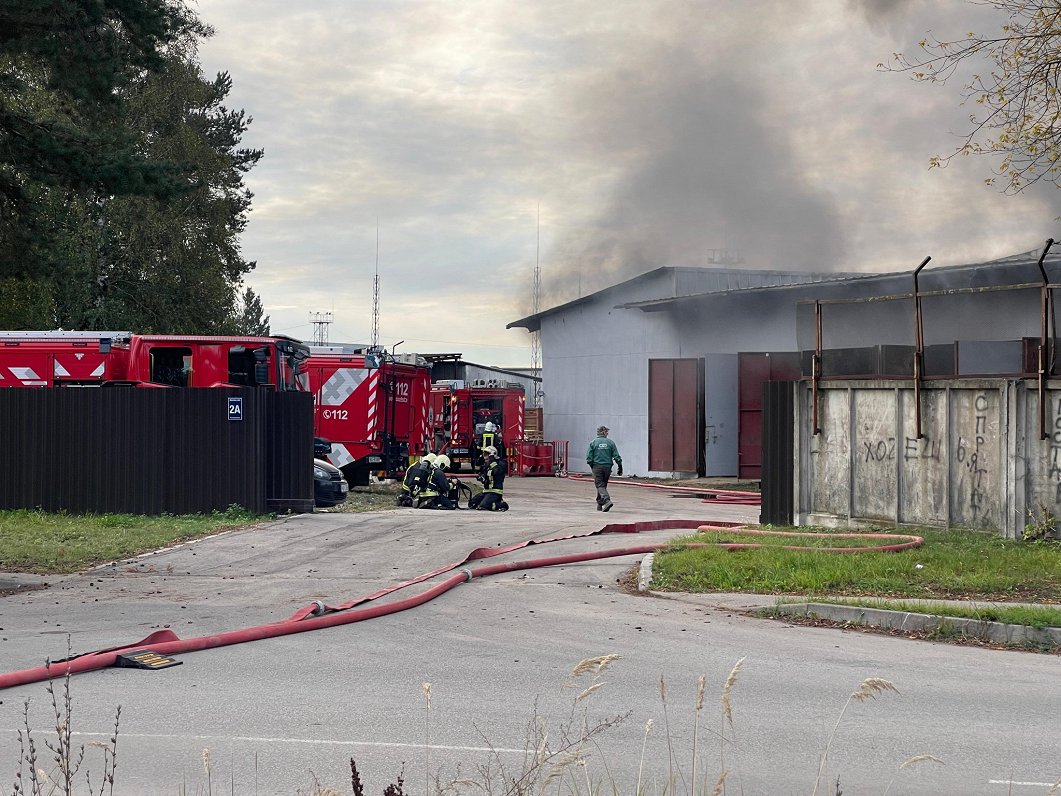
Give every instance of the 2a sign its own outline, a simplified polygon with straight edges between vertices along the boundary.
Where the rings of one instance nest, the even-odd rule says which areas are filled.
[[[228,397],[228,419],[231,421],[242,421],[244,418],[243,397]]]

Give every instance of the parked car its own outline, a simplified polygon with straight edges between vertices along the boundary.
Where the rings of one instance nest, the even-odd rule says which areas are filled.
[[[319,459],[314,459],[314,488],[315,506],[320,507],[331,507],[345,502],[349,490],[348,483],[343,476],[340,470],[326,461]]]

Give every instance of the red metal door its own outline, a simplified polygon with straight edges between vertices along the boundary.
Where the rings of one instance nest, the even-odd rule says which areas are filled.
[[[761,475],[762,451],[762,404],[763,384],[768,381],[798,379],[800,375],[798,351],[777,353],[739,353],[738,358],[738,414],[738,474],[741,479],[759,479]]]
[[[698,432],[701,413],[700,386],[702,381],[699,360],[695,359],[649,360],[649,470],[671,472],[677,471],[697,473],[700,456],[699,446],[703,435]]]

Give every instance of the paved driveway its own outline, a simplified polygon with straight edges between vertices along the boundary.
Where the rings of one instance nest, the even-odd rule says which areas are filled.
[[[736,660],[746,658],[731,695],[734,725],[726,725],[725,763],[733,793],[810,793],[819,755],[848,695],[869,675],[891,679],[901,691],[849,707],[833,744],[826,779],[840,779],[844,794],[880,793],[894,775],[893,793],[1006,793],[1010,779],[1015,793],[1041,793],[1057,776],[1061,662],[1055,657],[947,646],[837,630],[793,627],[718,609],[713,597],[656,598],[625,594],[615,581],[639,559],[627,557],[495,576],[463,584],[427,606],[368,622],[182,656],[183,665],[155,673],[112,669],[73,677],[75,742],[88,743],[109,737],[115,705],[122,705],[116,794],[169,793],[206,786],[202,752],[209,748],[215,793],[290,793],[309,789],[313,779],[349,791],[348,760],[356,758],[367,792],[379,793],[405,767],[406,793],[424,793],[429,775],[483,777],[478,769],[492,760],[518,776],[536,709],[555,748],[565,721],[626,719],[601,735],[587,769],[571,773],[615,783],[619,793],[632,793],[638,775],[645,723],[652,720],[643,775],[651,793],[662,793],[671,768],[681,769],[687,792],[691,775],[697,677],[705,674],[707,690],[697,732],[699,782],[714,782],[720,768],[721,688]],[[593,530],[608,522],[656,519],[755,520],[756,507],[709,505],[656,490],[615,486],[616,509],[606,515],[595,511],[591,484],[546,478],[510,480],[508,513],[401,511],[303,516],[226,534],[80,576],[54,580],[49,589],[0,600],[0,670],[22,669],[66,654],[67,638],[75,653],[132,642],[163,626],[190,638],[283,619],[314,599],[338,603],[457,560],[472,548]],[[52,724],[44,684],[0,691],[0,782],[10,782],[19,755],[14,734],[27,697],[35,729]],[[512,556],[537,557],[667,538],[674,532],[657,532],[636,538],[607,536],[530,548]],[[575,705],[575,697],[593,681],[569,676],[576,661],[603,653],[623,656],[603,673],[604,686]],[[928,752],[946,761],[896,770],[904,759]],[[430,714],[421,689],[431,682]],[[666,684],[666,710],[660,700],[660,675]]]

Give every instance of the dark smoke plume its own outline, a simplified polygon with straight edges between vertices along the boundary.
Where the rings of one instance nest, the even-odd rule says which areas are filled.
[[[837,216],[829,198],[815,191],[800,176],[787,130],[774,123],[777,117],[759,84],[764,78],[755,71],[756,51],[748,41],[735,41],[731,53],[702,58],[692,36],[676,45],[671,41],[636,47],[619,67],[578,90],[572,107],[585,109],[572,136],[620,171],[613,194],[594,224],[563,235],[548,257],[543,284],[543,306],[551,306],[662,265],[712,265],[711,250],[739,251],[747,268],[827,270],[840,268],[844,244]]]

